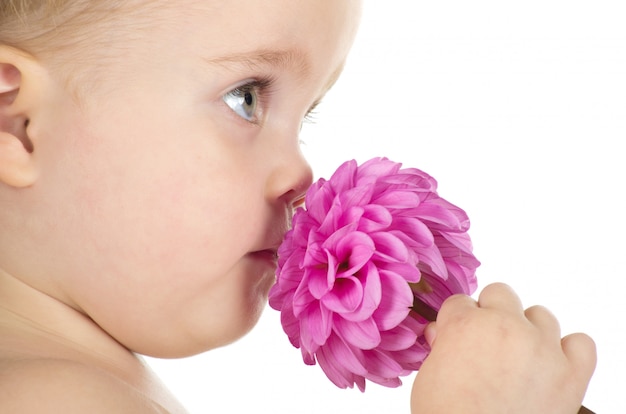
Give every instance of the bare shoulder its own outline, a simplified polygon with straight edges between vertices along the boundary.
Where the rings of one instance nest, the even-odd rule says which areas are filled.
[[[49,359],[31,359],[0,362],[0,414],[9,413],[65,413],[69,414],[80,413],[113,413],[164,414],[166,411],[124,382],[100,370],[73,361]]]

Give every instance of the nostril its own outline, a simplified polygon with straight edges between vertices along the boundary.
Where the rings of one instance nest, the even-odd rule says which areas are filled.
[[[305,200],[305,196],[303,195],[295,199],[292,203],[293,210],[304,205]]]

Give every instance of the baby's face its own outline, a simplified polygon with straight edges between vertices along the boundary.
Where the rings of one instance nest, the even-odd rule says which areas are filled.
[[[69,106],[63,90],[50,95],[48,141],[41,146],[41,183],[51,207],[48,218],[57,230],[46,254],[56,258],[52,268],[63,300],[84,311],[121,343],[138,352],[159,356],[183,356],[225,344],[247,332],[257,321],[274,278],[274,252],[288,226],[294,202],[303,195],[311,181],[311,170],[300,153],[298,135],[303,118],[337,78],[356,30],[359,4],[355,1],[321,0],[244,0],[214,1],[180,0],[177,12],[147,9],[157,22],[107,46],[120,49],[117,57],[105,60],[107,78],[87,90],[83,107]]]

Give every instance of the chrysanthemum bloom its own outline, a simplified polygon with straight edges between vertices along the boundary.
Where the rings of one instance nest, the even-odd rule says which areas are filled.
[[[424,308],[438,310],[445,299],[455,293],[472,294],[476,288],[475,270],[480,264],[473,255],[471,242],[467,234],[469,220],[465,212],[437,195],[437,182],[423,171],[406,167],[385,158],[375,158],[359,166],[354,160],[341,165],[329,180],[321,179],[310,188],[306,195],[304,207],[295,212],[292,226],[279,250],[277,281],[270,291],[269,304],[281,313],[281,323],[292,344],[300,349],[305,363],[312,365],[317,361],[330,380],[340,388],[357,386],[364,392],[366,379],[390,387],[401,385],[400,377],[419,369],[430,350],[422,334],[428,321],[419,311]]]

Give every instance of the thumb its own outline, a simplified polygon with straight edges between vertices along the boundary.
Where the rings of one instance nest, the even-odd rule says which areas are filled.
[[[432,322],[428,324],[424,330],[424,336],[427,342],[431,348],[432,348],[436,339],[437,333],[437,329],[436,322]]]

